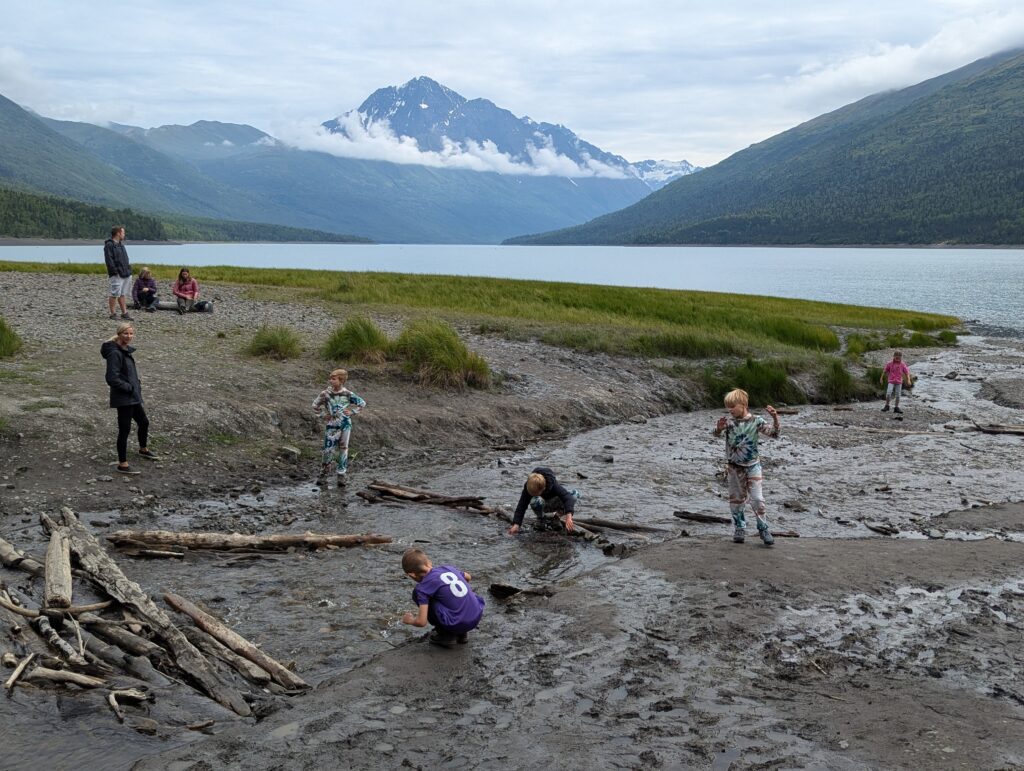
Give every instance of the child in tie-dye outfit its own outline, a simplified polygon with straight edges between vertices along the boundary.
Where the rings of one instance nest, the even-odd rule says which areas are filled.
[[[765,503],[762,490],[763,475],[758,452],[759,436],[778,437],[780,427],[778,414],[772,406],[767,406],[766,411],[772,418],[773,423],[770,427],[764,417],[752,415],[749,411],[749,396],[743,389],[734,389],[725,396],[724,402],[732,417],[719,418],[713,433],[716,438],[724,432],[726,437],[727,475],[730,508],[735,527],[733,541],[742,544],[745,540],[746,523],[744,509],[748,500],[754,512],[759,536],[766,546],[773,545],[774,539],[768,527]]]
[[[336,474],[338,487],[345,487],[348,462],[348,448],[352,425],[351,416],[359,412],[366,404],[364,400],[344,387],[348,377],[347,371],[343,369],[336,369],[329,374],[329,387],[320,393],[313,402],[313,409],[318,418],[326,420],[321,470],[316,483],[324,485],[336,458]]]

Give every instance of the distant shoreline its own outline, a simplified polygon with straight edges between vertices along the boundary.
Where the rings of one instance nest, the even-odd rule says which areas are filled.
[[[542,246],[568,247],[591,246],[620,246],[628,248],[687,248],[691,247],[714,248],[745,248],[780,249],[803,248],[836,249],[938,249],[945,250],[968,249],[1005,249],[1024,250],[1024,244],[907,244],[903,243],[885,244],[759,244],[755,243],[723,244],[690,243],[686,244],[636,244],[630,245],[612,244],[464,244],[470,246],[506,246],[510,248]],[[342,246],[352,245],[365,246],[411,246],[404,243],[385,243],[310,241],[149,241],[128,239],[127,245],[156,245],[173,246],[197,244],[223,245],[234,244],[286,244],[309,245],[327,244]],[[59,239],[0,237],[0,247],[11,246],[49,246],[102,245],[105,239]],[[458,246],[463,244],[414,244],[418,245]]]

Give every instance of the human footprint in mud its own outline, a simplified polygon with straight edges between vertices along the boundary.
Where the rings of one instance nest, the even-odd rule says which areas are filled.
[[[732,417],[721,417],[712,433],[717,437],[724,432],[726,437],[727,475],[730,509],[735,526],[733,538],[734,543],[744,543],[746,530],[745,507],[748,500],[754,512],[759,536],[766,546],[772,546],[775,542],[768,525],[762,488],[763,474],[759,457],[758,446],[759,436],[778,437],[780,425],[777,411],[770,405],[765,408],[772,419],[771,427],[763,417],[752,415],[749,411],[749,397],[746,391],[736,388],[725,395],[724,402]]]
[[[515,511],[512,525],[507,532],[512,535],[517,534],[521,527],[527,506],[533,510],[537,517],[537,530],[549,529],[560,530],[563,525],[566,532],[574,532],[573,515],[576,503],[582,495],[575,489],[569,490],[559,483],[553,471],[546,467],[537,467],[528,476]],[[564,514],[564,518],[560,518],[557,514]]]
[[[435,627],[429,638],[430,643],[450,648],[456,643],[468,643],[468,633],[479,625],[485,606],[484,600],[473,592],[469,585],[472,575],[449,565],[434,567],[430,559],[422,550],[413,548],[406,551],[402,558],[402,568],[406,575],[417,584],[413,591],[413,601],[418,607],[418,613],[406,612],[402,618],[402,623],[423,628],[429,623]]]
[[[337,487],[345,487],[348,464],[348,449],[352,426],[351,417],[365,407],[366,403],[363,399],[345,387],[348,377],[347,371],[343,369],[334,369],[329,376],[329,387],[321,392],[313,402],[314,413],[320,418],[326,421],[321,467],[317,481],[317,485],[326,485],[332,466],[336,467]]]

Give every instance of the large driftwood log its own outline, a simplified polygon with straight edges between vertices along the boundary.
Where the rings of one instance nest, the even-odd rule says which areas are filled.
[[[45,566],[45,577],[44,606],[51,608],[66,608],[72,605],[72,580],[70,556],[70,548],[66,528],[58,528],[50,532],[50,540],[47,552]]]
[[[127,578],[117,565],[105,552],[97,539],[89,533],[71,510],[65,507],[62,511],[63,524],[68,528],[72,552],[76,555],[82,568],[87,571],[93,581],[103,587],[108,594],[147,621],[151,627],[167,644],[173,653],[177,666],[191,677],[205,693],[222,705],[242,716],[250,716],[252,711],[240,693],[222,682],[203,655],[189,642],[164,611],[157,607],[139,585]]]
[[[269,684],[272,678],[268,672],[250,661],[231,650],[211,635],[197,627],[184,626],[182,630],[188,639],[198,648],[209,655],[214,656],[229,665],[247,679],[260,685]]]
[[[69,614],[76,615],[104,609],[110,606],[113,602],[107,601],[81,606],[74,606],[60,609],[60,614]],[[25,617],[34,618],[40,615],[40,611],[16,606],[8,602],[0,595],[0,606]]]
[[[22,570],[39,576],[44,575],[45,571],[44,565],[33,558],[22,553],[6,540],[0,538],[0,563],[9,568]]]
[[[102,687],[105,683],[103,679],[64,670],[55,670],[43,667],[37,667],[24,676],[24,680],[74,684],[84,688]]]
[[[719,515],[714,515],[698,513],[686,511],[675,511],[673,515],[679,518],[702,523],[723,524],[733,524],[732,518]]]
[[[977,430],[987,434],[1003,434],[1024,435],[1024,425],[1010,424],[980,424],[975,421],[972,421]]]
[[[574,523],[588,526],[604,528],[629,532],[642,532],[665,533],[671,532],[661,528],[637,524],[627,523],[614,521],[601,518],[582,518],[574,516]]]
[[[289,689],[300,689],[310,687],[302,678],[289,670],[218,620],[187,600],[173,593],[164,593],[164,599],[170,606],[192,618],[199,627],[222,643],[231,650],[267,671],[276,682]]]
[[[390,537],[373,534],[358,535],[306,534],[249,535],[234,533],[199,533],[156,530],[152,531],[118,531],[108,535],[107,539],[116,544],[131,542],[132,547],[142,543],[159,546],[183,546],[194,549],[229,550],[242,548],[272,551],[282,551],[295,547],[316,549],[331,547],[348,547],[361,545],[391,543]]]

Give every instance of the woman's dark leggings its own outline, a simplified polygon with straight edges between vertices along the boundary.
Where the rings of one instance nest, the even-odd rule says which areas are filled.
[[[131,421],[135,421],[138,427],[138,439],[140,448],[147,448],[149,421],[142,404],[117,407],[118,427],[117,445],[118,461],[122,464],[127,463],[127,442],[131,429]]]

